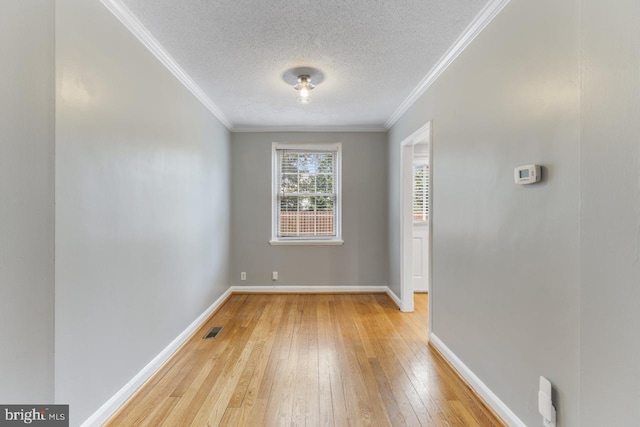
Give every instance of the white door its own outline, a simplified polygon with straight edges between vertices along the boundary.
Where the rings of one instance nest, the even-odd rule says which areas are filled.
[[[414,223],[413,232],[413,278],[414,292],[428,292],[428,250],[429,246],[428,242],[429,236],[429,230],[428,223]]]
[[[429,252],[429,174],[428,155],[421,154],[419,148],[422,148],[419,143],[415,148],[413,167],[413,249],[412,253],[413,259],[413,286],[414,292],[428,292],[429,278]]]

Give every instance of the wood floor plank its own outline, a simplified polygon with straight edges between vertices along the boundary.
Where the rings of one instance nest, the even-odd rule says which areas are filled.
[[[329,296],[318,296],[316,315],[317,322],[318,380],[318,395],[319,415],[318,424],[323,427],[334,426],[334,420],[333,407],[332,403],[333,399],[331,383],[331,374],[332,354],[329,327],[330,320],[329,313]]]
[[[428,343],[428,295],[415,295],[415,313],[401,313],[386,295],[374,294],[299,295],[293,294],[267,295],[233,295],[199,330],[105,425],[109,427],[130,426],[290,426],[420,426],[467,427],[504,426]],[[225,327],[216,339],[201,339],[213,325]]]
[[[240,378],[234,390],[233,394],[229,403],[229,407],[240,407],[245,397],[249,387],[250,382],[267,345],[272,341],[272,329],[269,322],[262,321],[256,327],[254,333],[258,339],[241,374]],[[273,304],[266,304],[262,315],[267,319],[272,319],[277,313]],[[260,303],[259,299],[257,302]]]
[[[352,337],[351,347],[355,350],[354,353],[360,369],[367,393],[369,405],[372,408],[373,418],[376,424],[381,423],[384,425],[402,421],[390,417],[400,414],[396,410],[397,404],[391,395],[387,396],[388,389],[381,388],[377,385],[376,378],[371,368],[370,358],[366,355],[371,354],[375,359],[375,355],[371,346],[368,351],[364,342],[368,340],[368,335],[363,335],[357,326],[360,323],[353,302],[353,296],[347,300],[346,309],[344,312],[347,316],[347,321],[351,323],[350,333]],[[386,397],[391,397],[388,401],[389,407],[394,409],[393,414],[384,410]]]
[[[211,389],[206,399],[200,408],[191,425],[199,426],[208,425],[219,425],[229,404],[230,400],[256,344],[259,342],[262,330],[260,320],[262,317],[265,307],[260,304],[249,304],[251,308],[244,318],[240,316],[242,323],[247,326],[240,326],[250,332],[248,339],[244,343],[236,345],[230,362],[220,375],[219,379]]]
[[[217,399],[212,396],[212,390],[221,389],[227,385],[227,371],[236,364],[238,359],[246,350],[246,346],[253,332],[253,328],[240,326],[240,321],[234,323],[233,319],[229,319],[229,329],[235,333],[229,332],[225,335],[218,335],[221,339],[219,346],[217,339],[206,340],[207,344],[211,346],[211,354],[216,356],[213,360],[213,366],[207,376],[199,387],[191,400],[182,399],[177,406],[175,412],[170,414],[164,424],[169,425],[188,425],[193,422],[197,425],[203,425],[204,420],[213,412],[217,415],[220,410],[218,406],[214,407],[209,403]],[[233,340],[233,345],[225,352],[219,353],[219,349],[229,340]],[[254,309],[250,312],[253,317],[262,312],[262,307],[248,306]]]
[[[279,322],[282,316],[282,311],[278,305],[270,302],[271,309],[268,313],[268,318],[267,329],[264,334],[263,347],[259,357],[252,372],[243,397],[242,404],[246,407],[253,407],[257,398],[259,387],[265,374],[267,363],[276,340]]]
[[[264,423],[268,425],[289,425],[291,421],[294,399],[294,385],[297,354],[295,347],[298,341],[297,331],[300,325],[299,321],[300,313],[300,296],[294,296],[293,302],[286,316],[283,320],[285,321],[283,339],[279,349],[279,354],[275,354],[277,362],[275,374],[270,389],[270,393],[264,420]]]
[[[170,396],[165,398],[162,403],[156,406],[153,411],[145,416],[144,421],[141,425],[143,427],[155,427],[161,425],[168,415],[173,409],[181,398]]]
[[[296,353],[296,358],[295,371],[293,385],[294,389],[292,418],[291,423],[294,425],[304,425],[308,406],[308,402],[313,393],[317,396],[317,390],[310,390],[309,363],[310,325],[309,317],[310,313],[308,301],[308,296],[301,296],[301,304],[299,324],[296,334],[297,341],[293,347]]]
[[[177,404],[160,425],[165,426],[176,426],[187,419],[186,415],[189,409],[197,407],[204,399],[204,389],[202,386],[211,375],[215,363],[215,359],[207,359],[204,364],[198,372],[198,375],[185,391]]]
[[[378,361],[381,371],[385,375],[397,402],[405,419],[409,425],[415,425],[414,418],[421,426],[432,425],[433,421],[430,417],[428,412],[424,406],[411,382],[405,373],[404,369],[394,360],[390,358],[379,340],[375,340],[374,343],[377,363]]]
[[[375,421],[373,413],[373,409],[367,397],[367,389],[357,360],[356,351],[352,344],[356,342],[352,329],[351,320],[346,314],[346,299],[337,301],[336,305],[332,306],[332,316],[338,320],[334,324],[336,340],[336,352],[338,356],[338,365],[341,372],[349,425],[365,426],[372,425]],[[343,374],[348,371],[348,375]]]
[[[380,396],[383,402],[386,418],[393,426],[419,426],[420,424],[414,414],[410,417],[402,411],[396,400],[394,393],[392,391],[387,379],[382,370],[381,366],[376,358],[369,358],[369,365],[371,373],[376,384],[376,389]]]

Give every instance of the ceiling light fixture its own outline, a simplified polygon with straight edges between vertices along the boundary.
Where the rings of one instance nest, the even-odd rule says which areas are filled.
[[[294,86],[294,88],[299,94],[297,101],[300,104],[309,104],[311,101],[310,95],[310,91],[315,88],[315,85],[311,83],[311,76],[302,74],[298,76],[297,82]]]

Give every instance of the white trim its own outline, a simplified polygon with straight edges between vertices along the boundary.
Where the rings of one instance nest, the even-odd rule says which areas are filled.
[[[387,132],[388,129],[383,125],[368,126],[354,125],[352,126],[347,125],[343,126],[254,126],[234,126],[231,131],[239,133],[250,133],[287,132],[377,132]]]
[[[430,341],[432,344],[451,365],[465,380],[471,387],[496,413],[504,421],[511,427],[526,427],[526,424],[519,419],[509,408],[505,403],[498,398],[489,388],[486,384],[472,372],[470,368],[465,365],[432,331],[430,334]]]
[[[432,121],[428,122],[402,141],[400,147],[400,217],[400,285],[401,293],[400,298],[402,302],[400,306],[403,312],[414,312],[413,265],[412,247],[413,237],[413,217],[412,213],[413,191],[413,146],[419,143],[429,143],[430,154],[432,150]],[[429,252],[429,286],[431,286],[432,269],[431,262],[431,246]],[[432,229],[432,210],[430,205],[429,237],[431,243]],[[432,298],[429,298],[429,307],[431,310]]]
[[[311,285],[307,286],[289,285],[266,285],[264,286],[232,286],[231,289],[232,293],[352,293],[356,292],[369,293],[385,293],[389,294],[390,290],[387,286],[339,286]]]
[[[401,145],[400,190],[400,254],[400,298],[402,302],[401,308],[403,312],[414,312],[413,265],[413,217],[412,213],[413,183],[412,163],[413,145],[410,140],[409,143]]]
[[[491,0],[480,12],[455,42],[400,105],[383,125],[307,126],[242,126],[234,127],[222,111],[191,78],[178,64],[166,50],[123,3],[119,0],[99,0],[184,86],[231,132],[387,132],[396,122],[438,78],[504,7],[508,4],[510,0]]]
[[[334,151],[338,152],[341,151],[341,142],[316,143],[318,142],[308,143],[303,143],[273,142],[272,147],[273,150],[307,150],[314,151]]]
[[[220,109],[176,62],[164,48],[125,5],[119,0],[99,0],[160,62],[211,112],[227,129],[232,130],[232,125]]]
[[[123,3],[119,0],[99,0],[184,86],[231,132],[387,132],[396,122],[438,78],[504,7],[508,4],[510,0],[492,0],[486,5],[455,42],[413,90],[383,125],[307,126],[242,126],[234,127],[222,111],[191,78],[178,64],[166,50]]]
[[[427,292],[429,293],[428,304],[428,332],[432,333],[433,315],[434,294],[433,290],[434,286],[433,273],[433,221],[433,193],[434,195],[433,186],[433,165],[434,151],[433,128],[430,124],[429,145],[428,179],[429,183],[429,209],[428,230],[428,288]]]
[[[270,241],[270,245],[343,245],[342,237],[342,142],[324,142],[300,143],[272,142],[272,151],[271,155],[272,165],[271,200],[271,215],[272,231]],[[278,238],[278,231],[279,206],[278,199],[280,167],[277,151],[282,149],[301,150],[336,151],[336,161],[334,177],[334,184],[336,197],[335,208],[335,219],[334,224],[336,235],[325,239],[319,238],[313,238],[309,239],[301,238]]]
[[[81,427],[87,427],[100,426],[110,417],[153,375],[167,362],[170,358],[207,320],[213,312],[221,306],[232,293],[232,288],[230,287],[222,295],[197,318],[163,350],[155,357],[126,384],[86,420],[82,423]]]
[[[402,310],[403,305],[402,302],[394,292],[389,288],[387,288],[387,294],[395,303],[401,310],[401,311],[405,311],[406,310]]]
[[[385,123],[387,129],[391,128],[396,122],[426,91],[466,48],[511,0],[491,0],[480,12],[455,42],[413,90]]]
[[[285,246],[289,245],[294,246],[298,245],[301,246],[332,246],[343,245],[344,241],[340,239],[331,240],[323,239],[314,240],[302,239],[293,239],[289,240],[269,240],[270,245],[275,246]]]

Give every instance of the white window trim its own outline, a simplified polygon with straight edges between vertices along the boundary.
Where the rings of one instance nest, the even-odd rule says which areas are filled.
[[[269,242],[272,245],[341,245],[345,242],[342,239],[342,144],[338,142],[332,143],[315,143],[311,144],[291,143],[273,142],[271,155],[272,159],[272,196],[271,200],[272,210],[272,229],[271,238]],[[294,237],[278,237],[278,199],[279,167],[277,155],[277,149],[300,150],[336,150],[338,154],[336,160],[336,172],[334,182],[336,190],[336,218],[335,222],[336,232],[336,237],[320,237],[312,238],[306,237],[302,238]]]

